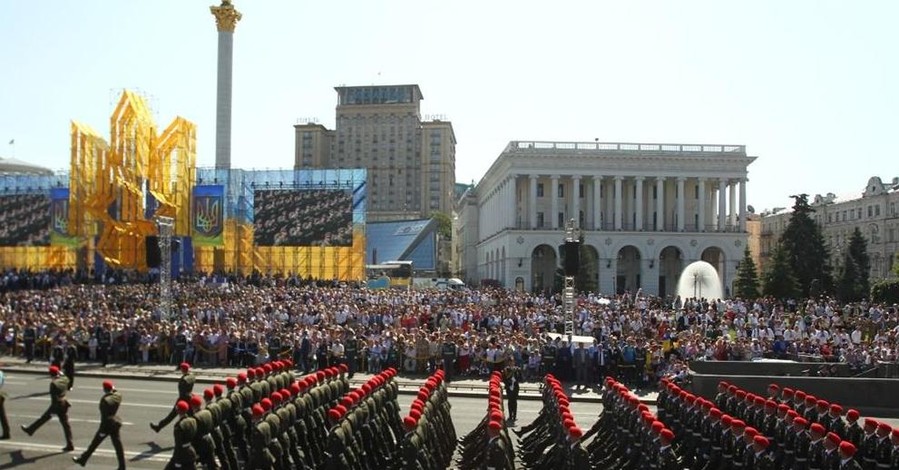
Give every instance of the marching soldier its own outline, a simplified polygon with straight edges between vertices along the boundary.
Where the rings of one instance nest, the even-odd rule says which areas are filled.
[[[490,421],[488,424],[488,432],[489,440],[487,446],[487,457],[486,466],[488,469],[503,470],[513,468],[509,461],[508,454],[504,441],[501,437],[503,427],[501,421]]]
[[[117,411],[122,401],[122,396],[115,388],[111,381],[104,381],[102,385],[104,393],[99,402],[100,418],[100,425],[96,433],[89,446],[81,456],[71,458],[74,462],[82,466],[85,466],[91,455],[107,436],[109,436],[115,450],[116,456],[118,463],[118,470],[123,470],[126,468],[124,452],[119,432],[122,425],[122,421],[117,415]]]
[[[222,414],[222,410],[215,398],[215,392],[214,388],[208,388],[204,390],[205,410],[211,414],[212,418],[212,426],[209,434],[212,438],[214,446],[215,455],[219,462],[222,470],[229,470],[233,468],[236,470],[236,463],[233,467],[226,451],[226,444],[229,449],[231,444],[230,440],[225,440],[223,429],[225,428]]]
[[[864,439],[864,429],[858,424],[859,416],[859,412],[854,409],[849,409],[846,414],[847,422],[844,433],[839,434],[847,438],[845,439],[853,444],[856,450],[861,447]]]
[[[250,439],[251,447],[250,457],[246,469],[249,470],[270,470],[274,468],[275,461],[268,448],[272,437],[269,425],[263,418],[265,413],[261,405],[257,404],[252,406],[252,414],[251,437]]]
[[[753,443],[752,447],[753,455],[752,459],[753,463],[753,469],[764,470],[773,470],[775,467],[775,463],[773,457],[768,449],[770,442],[765,436],[757,435],[753,439]]]
[[[30,436],[49,420],[52,415],[57,415],[63,430],[66,442],[63,452],[68,452],[74,450],[72,439],[72,433],[67,414],[70,405],[66,398],[66,394],[68,390],[68,380],[63,376],[61,376],[59,368],[55,366],[50,366],[49,371],[51,377],[50,392],[50,405],[46,411],[33,423],[29,426],[21,426],[21,429]]]
[[[842,470],[863,470],[861,465],[853,458],[857,450],[856,446],[852,443],[848,441],[843,441],[840,445],[839,450],[841,459],[839,469]]]
[[[659,435],[661,445],[659,449],[657,467],[661,470],[679,470],[678,458],[673,449],[672,444],[674,440],[674,433],[669,429],[662,429]]]
[[[179,396],[178,401],[190,402],[193,389],[196,379],[194,375],[190,373],[190,364],[182,361],[180,368],[182,375],[178,383],[178,390]],[[151,422],[150,426],[153,431],[157,433],[172,421],[177,415],[178,411],[176,407],[173,407],[172,411],[157,424]]]
[[[197,428],[195,419],[188,414],[190,407],[187,401],[179,400],[174,407],[179,419],[174,426],[174,449],[173,454],[170,460],[166,465],[165,470],[195,470],[197,454],[192,445]]]
[[[824,446],[825,428],[819,423],[812,423],[810,426],[810,431],[811,441],[809,445],[808,456],[808,470],[820,470],[824,469]]]
[[[7,396],[6,392],[5,392],[0,389],[0,427],[2,427],[2,435],[0,435],[0,440],[8,440],[10,437],[10,430],[8,420],[5,409],[5,403]],[[0,388],[2,388],[2,385],[5,381],[5,377],[4,373],[0,370]]]
[[[892,428],[887,424],[882,422],[878,424],[876,433],[877,439],[877,445],[875,451],[874,457],[876,461],[876,469],[889,469],[891,464],[891,457],[893,445],[890,436],[892,432]]]
[[[193,416],[196,421],[196,432],[191,442],[197,454],[198,461],[206,466],[207,470],[217,469],[215,458],[215,447],[212,435],[214,427],[214,419],[211,411],[203,408],[203,399],[196,395],[192,395],[190,403]]]

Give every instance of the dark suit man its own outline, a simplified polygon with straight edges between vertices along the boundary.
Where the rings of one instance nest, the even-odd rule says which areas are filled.
[[[508,399],[509,411],[509,419],[514,422],[517,418],[517,404],[520,388],[520,384],[522,380],[522,375],[521,370],[516,366],[512,365],[506,367],[503,374],[504,378],[506,394]]]
[[[100,426],[88,447],[80,457],[73,457],[73,461],[81,466],[85,466],[91,455],[107,436],[109,436],[114,447],[118,464],[118,470],[123,470],[126,468],[124,451],[120,437],[120,429],[122,425],[122,420],[117,416],[117,412],[122,400],[121,394],[115,389],[114,384],[110,381],[104,381],[102,385],[103,386],[104,394],[99,403],[100,416]]]
[[[59,368],[55,366],[51,366],[49,370],[51,378],[50,391],[50,405],[46,411],[33,423],[29,426],[21,426],[21,429],[30,436],[49,420],[52,415],[56,415],[61,423],[66,441],[66,445],[63,449],[64,452],[75,450],[72,441],[72,433],[67,414],[69,406],[66,396],[68,389],[68,380],[63,376],[61,376]]]

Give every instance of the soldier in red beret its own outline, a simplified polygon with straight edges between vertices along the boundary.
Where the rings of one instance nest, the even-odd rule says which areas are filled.
[[[672,444],[674,440],[674,433],[669,429],[663,429],[659,434],[660,446],[658,452],[658,460],[657,467],[661,470],[680,470],[679,459],[672,447]]]
[[[66,398],[66,394],[68,390],[68,379],[60,374],[60,368],[54,365],[49,368],[49,373],[51,378],[50,389],[50,405],[46,411],[33,423],[29,426],[21,426],[22,431],[30,436],[35,432],[55,414],[58,418],[63,429],[66,441],[66,445],[63,449],[64,453],[74,450],[72,439],[72,433],[68,418],[68,410],[70,405]]]
[[[182,375],[178,383],[178,390],[179,396],[178,400],[182,400],[186,402],[190,401],[191,396],[196,379],[194,375],[190,371],[191,367],[189,363],[185,362],[182,362],[179,367]],[[153,431],[157,433],[171,422],[177,415],[177,410],[173,407],[172,411],[158,423],[150,423],[150,426]]]
[[[84,467],[92,454],[104,439],[109,436],[114,447],[118,463],[118,470],[123,470],[126,468],[124,452],[119,431],[122,425],[121,419],[117,416],[117,412],[122,400],[121,394],[115,388],[113,383],[107,380],[102,383],[104,394],[101,398],[99,405],[101,416],[99,428],[89,446],[81,456],[77,457],[73,457],[73,461]]]
[[[840,463],[839,470],[862,470],[863,468],[855,459],[854,457],[857,451],[857,447],[852,443],[848,441],[842,441],[839,447],[840,459]]]
[[[180,400],[175,404],[174,409],[179,418],[174,427],[174,449],[172,457],[166,466],[164,470],[187,469],[195,469],[197,455],[192,443],[197,430],[196,420],[190,414],[190,406],[186,400]]]

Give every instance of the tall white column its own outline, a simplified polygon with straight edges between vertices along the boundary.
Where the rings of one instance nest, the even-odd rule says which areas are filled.
[[[729,200],[729,217],[728,215],[729,222],[728,224],[731,229],[736,226],[736,180],[730,184],[729,191],[730,191]]]
[[[529,201],[528,205],[529,211],[529,225],[531,229],[537,229],[537,175],[529,175]]]
[[[635,230],[639,231],[643,231],[643,186],[644,176],[637,176],[635,179],[636,201],[635,210]]]
[[[509,179],[509,185],[507,197],[506,206],[509,207],[509,215],[510,223],[508,226],[512,228],[518,228],[518,209],[517,198],[518,194],[517,187],[517,175],[512,174]]]
[[[622,184],[623,176],[615,176],[614,179],[615,183],[614,188],[614,204],[615,202],[614,220],[615,230],[622,230]]]
[[[241,20],[242,16],[230,2],[223,1],[220,6],[211,6],[210,10],[216,20],[218,35],[218,45],[216,118],[215,165],[217,169],[231,169],[231,135],[232,113],[232,80],[233,58],[233,39],[236,23]]]
[[[706,201],[705,182],[705,178],[698,178],[698,196],[697,221],[698,219],[696,230],[700,232],[705,232],[705,205]]]
[[[677,185],[677,231],[683,232],[685,228],[685,223],[684,218],[685,212],[684,189],[685,177],[679,177],[676,179]]]
[[[739,228],[740,232],[746,232],[746,222],[747,210],[746,199],[747,197],[746,192],[746,188],[747,178],[740,179],[739,208]]]
[[[593,209],[594,215],[594,230],[601,230],[602,216],[602,175],[593,175],[594,184],[593,188],[594,194],[594,205]]]
[[[726,224],[726,193],[727,179],[722,177],[719,181],[718,194],[718,231],[724,231]]]
[[[549,214],[551,222],[551,226],[554,230],[559,228],[558,221],[558,187],[559,175],[551,175],[551,184],[549,190],[551,194],[551,213]]]
[[[573,175],[571,178],[571,197],[572,203],[570,207],[572,212],[569,217],[569,218],[574,220],[574,228],[580,228],[580,218],[579,214],[580,210],[580,189],[581,175]]]
[[[665,231],[665,205],[664,201],[665,189],[665,177],[656,177],[656,191],[657,195],[656,204],[656,224],[657,222],[656,231]]]

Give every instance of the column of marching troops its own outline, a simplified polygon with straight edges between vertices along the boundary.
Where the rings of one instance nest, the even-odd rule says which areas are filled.
[[[180,364],[179,399],[168,416],[150,426],[156,433],[173,421],[174,451],[165,469],[279,470],[310,469],[411,469],[432,470],[449,466],[456,440],[442,370],[436,373],[425,382],[405,419],[400,420],[395,369],[390,368],[373,377],[354,390],[350,389],[346,366],[332,367],[301,378],[294,377],[291,360],[271,362],[226,379],[225,386],[218,384],[206,389],[201,397],[192,393],[196,380],[187,363]],[[103,381],[104,394],[100,401],[100,426],[87,450],[73,461],[85,467],[93,452],[107,436],[112,440],[120,470],[125,468],[126,463],[119,432],[122,422],[116,414],[123,398],[110,381]],[[57,366],[51,366],[50,407],[36,422],[21,429],[31,435],[54,415],[59,418],[66,440],[65,452],[74,450],[67,414],[69,406],[66,396],[70,383]]]
[[[456,462],[459,469],[464,470],[485,468],[497,470],[514,469],[514,459],[513,446],[509,436],[504,412],[501,383],[501,373],[497,371],[491,375],[488,385],[488,403],[487,412],[484,417],[471,432],[459,440],[459,449],[460,457]]]
[[[852,470],[899,469],[899,429],[894,430],[887,424],[868,419],[860,426],[858,411],[850,409],[843,415],[843,408],[802,392],[772,384],[767,389],[767,397],[755,395],[723,381],[718,384],[718,393],[713,401],[689,393],[670,381],[663,379],[658,399],[659,417],[669,424],[678,436],[674,447],[679,458],[675,468],[714,470],[733,469]]]

